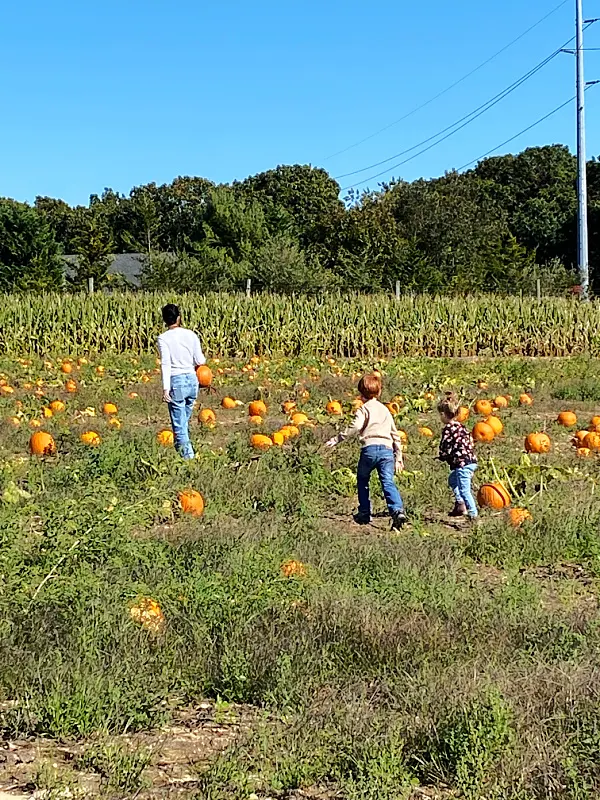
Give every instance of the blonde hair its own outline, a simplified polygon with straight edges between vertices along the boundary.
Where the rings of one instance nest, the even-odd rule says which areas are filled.
[[[376,374],[367,374],[362,377],[358,385],[358,390],[362,396],[371,399],[379,397],[382,391],[382,383],[381,376]]]
[[[460,407],[460,402],[458,396],[453,392],[445,392],[445,398],[438,403],[437,409],[439,413],[451,419],[456,418]]]

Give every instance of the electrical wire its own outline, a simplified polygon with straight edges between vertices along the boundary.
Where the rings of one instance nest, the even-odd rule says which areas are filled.
[[[539,20],[510,42],[484,61],[450,85],[420,105],[414,108],[405,115],[383,127],[377,131],[339,151],[326,157],[323,161],[327,161],[349,151],[388,130],[403,121],[409,118],[421,110],[428,106],[476,73],[481,69],[490,63],[544,22],[551,16],[561,9],[570,0],[563,0],[559,4]]]

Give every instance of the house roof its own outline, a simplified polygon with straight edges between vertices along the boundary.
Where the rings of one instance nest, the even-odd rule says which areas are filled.
[[[115,254],[111,256],[111,262],[108,269],[108,274],[118,274],[123,276],[128,282],[137,287],[141,286],[141,274],[144,255],[140,253],[128,253],[124,254]],[[72,254],[70,255],[64,255],[63,259],[66,263],[66,271],[70,276],[74,276],[74,268],[78,259],[77,255]]]

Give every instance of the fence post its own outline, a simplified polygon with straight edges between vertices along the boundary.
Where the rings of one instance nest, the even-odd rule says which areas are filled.
[[[397,280],[395,286],[395,292],[396,300],[399,300],[400,298],[400,282],[401,281]]]
[[[249,277],[246,282],[246,296],[249,297],[251,296],[251,280]]]
[[[541,280],[538,278],[536,282],[536,286],[537,300],[540,301],[541,299]]]
[[[91,294],[94,292],[94,278],[92,277],[88,277],[88,293]]]

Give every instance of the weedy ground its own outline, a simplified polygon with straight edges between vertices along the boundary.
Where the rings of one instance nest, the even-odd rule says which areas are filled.
[[[0,398],[0,718],[4,745],[0,753],[0,789],[26,796],[195,797],[213,800],[300,797],[393,800],[413,797],[594,798],[600,790],[600,688],[599,655],[600,517],[598,457],[577,458],[569,431],[555,424],[559,410],[574,409],[583,429],[600,409],[600,362],[589,360],[390,361],[374,363],[295,360],[214,363],[215,393],[203,393],[199,404],[216,409],[217,425],[191,427],[198,458],[185,463],[155,438],[168,422],[153,359],[102,356],[64,376],[60,362],[18,361],[0,363],[10,392]],[[353,524],[357,443],[325,453],[321,445],[344,421],[324,414],[327,399],[340,399],[349,413],[358,374],[375,365],[384,373],[384,399],[405,398],[397,424],[407,432],[406,472],[398,479],[412,523],[400,533],[392,533],[376,483],[372,484],[379,515],[368,528]],[[535,404],[501,411],[505,431],[490,445],[479,446],[478,484],[499,478],[509,485],[514,504],[528,508],[533,519],[515,530],[502,512],[484,511],[476,529],[448,521],[447,469],[434,460],[440,426],[433,397],[452,387],[469,403],[479,397],[530,391]],[[225,412],[219,402],[226,394],[246,403],[260,395],[270,407],[263,428],[269,434],[284,422],[279,403],[292,397],[315,424],[285,446],[260,454],[250,448],[246,405]],[[148,632],[133,620],[128,610],[141,596],[156,599],[165,617],[161,633]],[[58,455],[40,458],[27,454],[32,418],[57,441]],[[180,513],[176,494],[195,487],[207,501],[201,519]],[[552,436],[553,449],[545,456],[525,456],[524,435],[544,429]],[[101,409],[106,400],[117,404],[121,428],[111,427]],[[41,409],[54,399],[64,399],[66,410],[43,419]],[[100,433],[102,445],[88,448],[78,439],[85,429]],[[302,566],[287,578],[281,567],[292,559]],[[76,379],[78,393],[65,393],[65,378]],[[422,425],[432,427],[434,439],[419,435]]]

